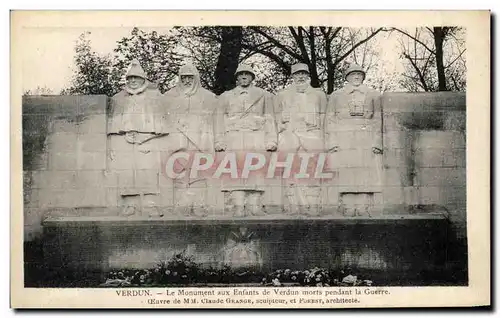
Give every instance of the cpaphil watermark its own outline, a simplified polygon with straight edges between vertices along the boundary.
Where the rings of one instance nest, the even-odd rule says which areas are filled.
[[[318,182],[322,180],[329,180],[336,177],[335,171],[330,170],[328,164],[330,154],[321,152],[295,152],[291,153],[281,152],[218,152],[212,153],[191,151],[180,151],[165,156],[162,165],[162,171],[164,176],[171,179],[217,179],[228,180],[260,178],[272,179],[276,178],[298,182]]]

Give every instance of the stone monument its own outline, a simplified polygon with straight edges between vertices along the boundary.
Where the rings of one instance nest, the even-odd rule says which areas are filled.
[[[363,83],[366,73],[360,66],[353,64],[346,70],[345,77],[347,83],[343,88],[334,92],[330,97],[327,109],[326,124],[326,148],[330,152],[328,166],[335,171],[338,177],[330,186],[329,205],[338,206],[343,214],[347,216],[370,216],[375,213],[381,213],[382,161],[383,146],[382,141],[382,122],[381,99],[380,94]]]
[[[184,251],[203,267],[222,267],[226,264],[242,272],[249,268],[267,273],[280,269],[302,270],[317,267],[336,269],[348,267],[362,270],[378,284],[390,283],[391,277],[396,277],[401,284],[467,283],[466,172],[466,94],[453,92],[425,93],[384,93],[379,102],[378,93],[361,87],[340,90],[331,97],[325,136],[335,176],[323,183],[323,206],[340,207],[344,214],[323,213],[317,217],[303,205],[297,214],[270,212],[265,197],[278,198],[268,183],[280,181],[274,178],[254,179],[242,184],[224,184],[224,188],[204,184],[209,181],[190,178],[189,165],[181,165],[189,179],[179,178],[173,182],[161,174],[165,158],[183,152],[202,154],[212,148],[210,123],[210,100],[214,97],[199,87],[195,90],[197,74],[192,67],[182,68],[179,86],[164,96],[151,89],[143,71],[135,61],[128,72],[128,85],[115,97],[78,95],[50,96],[23,96],[24,265],[25,285],[35,287],[79,287],[98,286],[109,272],[119,269],[150,269]],[[289,95],[280,92],[275,104],[269,104],[271,95],[248,84],[254,75],[243,76],[239,87],[221,96],[216,109],[215,145],[223,156],[238,152],[262,151],[272,157],[277,140],[273,124],[272,106],[290,107],[288,122],[284,109],[274,111],[281,129],[279,143],[297,153],[311,154],[321,145],[315,122],[322,114],[317,109],[323,96],[305,91],[309,112],[293,111],[293,107],[305,107],[297,90]],[[210,206],[215,193],[230,198],[223,215],[208,215],[201,203],[208,196],[205,204]],[[309,202],[315,202],[308,184],[301,184]],[[301,130],[295,130],[289,142],[284,138],[296,122]],[[376,213],[381,187],[383,214]],[[267,215],[255,215],[263,210],[260,204],[266,204]],[[383,173],[383,186],[379,186],[378,171]],[[196,193],[183,202],[183,193]],[[177,215],[170,214],[177,201]],[[206,116],[193,111],[199,107]]]

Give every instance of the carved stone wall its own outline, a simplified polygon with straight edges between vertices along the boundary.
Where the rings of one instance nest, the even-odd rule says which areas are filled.
[[[28,96],[23,98],[23,148],[25,241],[31,241],[44,235],[45,249],[44,259],[54,266],[65,265],[83,269],[104,270],[119,264],[134,267],[147,266],[181,249],[190,251],[203,264],[214,265],[229,261],[235,265],[252,263],[263,268],[278,268],[290,263],[299,266],[338,264],[383,269],[405,270],[416,256],[407,255],[396,246],[395,238],[405,234],[404,228],[425,232],[429,225],[421,220],[450,219],[453,231],[449,233],[446,226],[439,231],[447,234],[440,239],[457,239],[466,247],[465,93],[385,93],[382,98],[383,116],[383,182],[381,198],[373,198],[373,204],[380,207],[380,213],[371,216],[347,217],[340,212],[324,214],[309,220],[301,215],[286,215],[280,211],[284,193],[276,181],[271,192],[265,194],[266,200],[273,202],[272,211],[267,217],[234,218],[222,211],[213,211],[205,217],[183,215],[169,218],[133,218],[120,216],[119,198],[117,188],[122,181],[108,171],[106,156],[107,147],[106,118],[108,98],[104,96]],[[383,238],[368,236],[355,230],[357,225],[372,219],[378,227],[373,229],[387,234]],[[443,260],[442,255],[434,259],[429,266],[445,266],[450,262],[464,262],[461,255],[452,260]],[[171,197],[160,200],[160,207],[168,209],[175,203]],[[335,234],[334,227],[341,224],[344,234]],[[213,205],[221,209],[221,199],[210,196],[218,203]],[[402,228],[397,221],[402,219],[408,221]],[[428,257],[423,247],[419,257]],[[159,185],[167,181],[159,175]],[[350,201],[348,192],[341,200]],[[324,255],[337,255],[326,261]],[[314,226],[308,227],[308,221],[316,222]],[[250,232],[241,233],[242,226]],[[251,239],[245,237],[253,232]]]
[[[24,96],[23,101],[22,137],[23,147],[25,239],[30,240],[41,234],[43,219],[48,216],[70,216],[103,215],[111,213],[115,205],[113,191],[106,187],[106,96]]]

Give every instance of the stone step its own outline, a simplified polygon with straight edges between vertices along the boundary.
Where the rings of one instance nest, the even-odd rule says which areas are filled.
[[[382,224],[386,223],[391,224],[405,222],[436,220],[447,221],[447,216],[442,213],[427,213],[425,214],[385,215],[374,217],[350,217],[333,215],[329,216],[313,217],[292,217],[285,218],[281,215],[275,216],[237,218],[233,217],[201,218],[190,217],[182,218],[148,217],[116,217],[112,216],[104,217],[48,217],[43,222],[43,227],[80,226],[110,225],[114,226],[160,225],[180,225],[184,226],[195,225],[215,225],[238,224],[273,224],[308,223],[324,222],[346,224]]]

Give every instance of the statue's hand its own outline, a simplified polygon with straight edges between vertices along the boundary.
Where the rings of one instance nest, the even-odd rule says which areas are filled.
[[[224,143],[220,142],[216,142],[215,147],[214,147],[216,152],[220,152],[225,151],[227,147]]]
[[[135,143],[138,135],[139,134],[135,131],[130,131],[125,133],[125,139],[127,142],[132,144]]]
[[[374,154],[381,154],[383,153],[382,149],[376,147],[372,147],[372,150]]]
[[[335,146],[331,148],[330,147],[329,152],[338,152],[339,148],[338,146]]]
[[[268,142],[266,146],[266,150],[272,152],[272,151],[276,151],[277,150],[277,146],[276,142],[272,141],[274,142]]]

